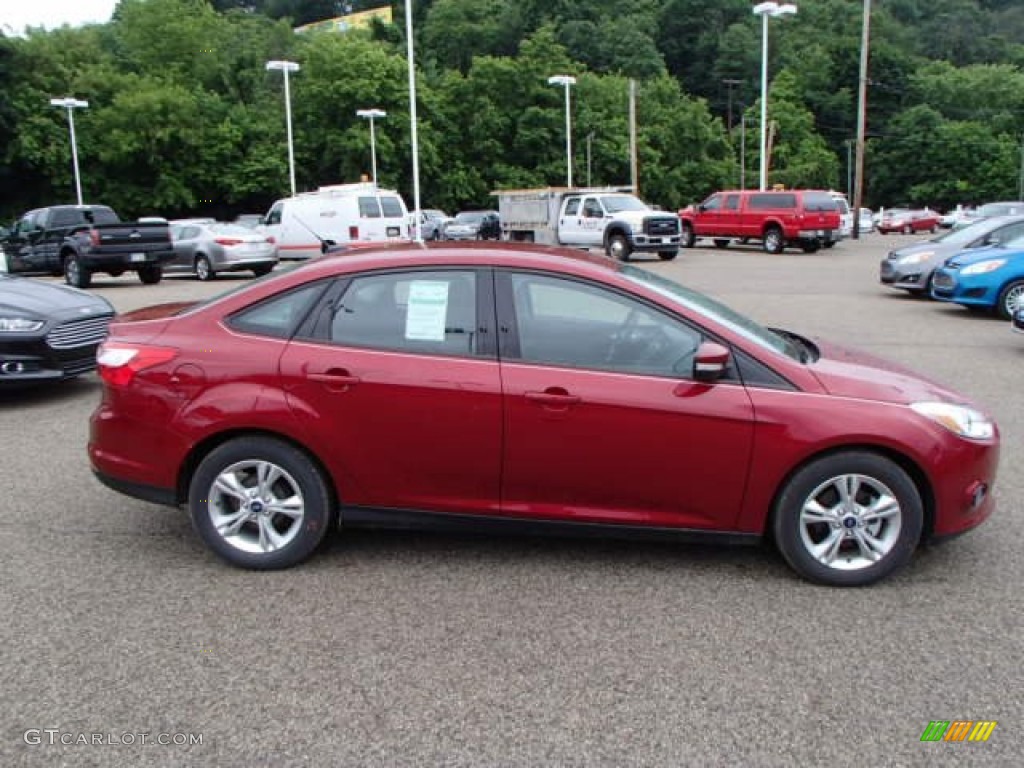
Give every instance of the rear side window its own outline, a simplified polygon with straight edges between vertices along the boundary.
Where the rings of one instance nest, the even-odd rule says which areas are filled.
[[[381,218],[380,204],[377,197],[360,196],[358,199],[360,218]]]
[[[81,211],[74,209],[57,209],[52,212],[50,226],[56,228],[70,227],[82,225],[86,222]]]
[[[838,210],[837,201],[825,192],[804,192],[804,207],[805,211],[832,212]]]
[[[288,339],[295,331],[326,286],[328,281],[320,281],[267,299],[258,304],[242,310],[231,317],[227,322],[230,327],[240,332]]]
[[[384,218],[400,218],[404,216],[403,207],[401,201],[396,197],[387,197],[381,196],[380,203]]]
[[[754,209],[767,210],[796,209],[796,195],[792,193],[757,193],[750,195],[749,208]]]

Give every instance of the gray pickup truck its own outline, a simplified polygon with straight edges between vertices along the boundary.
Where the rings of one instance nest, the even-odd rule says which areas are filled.
[[[103,272],[116,277],[127,271],[135,271],[144,284],[156,284],[162,279],[162,265],[174,256],[168,225],[163,220],[123,222],[110,207],[99,205],[59,205],[33,210],[23,215],[1,241],[9,272],[46,272],[56,275],[63,274],[68,285],[87,289],[95,272]]]

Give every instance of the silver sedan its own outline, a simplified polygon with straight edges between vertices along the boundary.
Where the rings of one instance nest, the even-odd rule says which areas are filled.
[[[165,272],[192,272],[202,281],[213,279],[220,272],[251,270],[257,277],[271,272],[278,260],[277,246],[264,235],[240,225],[199,220],[193,221],[171,222],[171,236],[175,257],[164,265]]]

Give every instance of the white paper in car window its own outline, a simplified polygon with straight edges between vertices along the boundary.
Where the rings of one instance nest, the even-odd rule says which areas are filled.
[[[449,283],[441,281],[413,281],[409,288],[405,334],[405,339],[416,340],[443,341],[445,337],[445,327],[448,303]]]

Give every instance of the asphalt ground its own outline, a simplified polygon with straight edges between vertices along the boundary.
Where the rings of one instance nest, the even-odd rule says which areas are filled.
[[[865,766],[1022,765],[1022,584],[1024,580],[1024,409],[1021,405],[1024,341],[1006,323],[884,289],[877,281],[877,265],[886,248],[911,238],[871,235],[816,254],[767,255],[754,246],[684,251],[672,264],[645,259],[640,263],[714,295],[764,323],[871,349],[971,395],[996,414],[1004,437],[997,511],[987,524],[959,539],[920,551],[910,567],[883,584],[860,590],[833,590],[804,583],[768,548],[718,548],[659,543],[364,532],[344,533],[309,563],[285,573],[250,573],[226,567],[203,548],[183,514],[108,492],[91,476],[85,451],[88,418],[101,393],[95,375],[39,391],[0,395],[0,573],[0,766]],[[183,277],[146,287],[130,275],[97,279],[94,289],[122,309],[211,294],[248,278],[226,277],[208,285]],[[931,720],[997,720],[987,743],[921,743]]]

